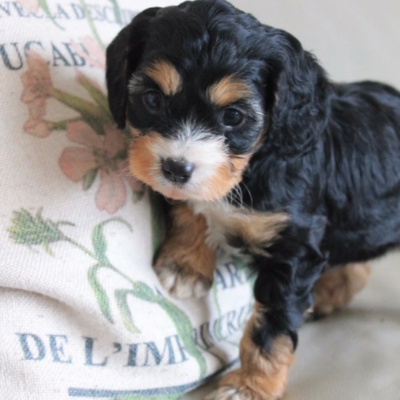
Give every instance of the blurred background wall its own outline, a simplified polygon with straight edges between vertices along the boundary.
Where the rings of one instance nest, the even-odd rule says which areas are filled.
[[[377,80],[393,84],[400,90],[400,0],[254,0],[230,0],[234,5],[240,9],[251,13],[264,23],[290,32],[302,42],[304,48],[313,52],[328,72],[331,78],[340,81],[349,81],[367,79]]]

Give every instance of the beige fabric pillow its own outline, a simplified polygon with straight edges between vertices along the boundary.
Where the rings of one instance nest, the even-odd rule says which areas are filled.
[[[248,277],[238,260],[221,260],[212,292],[205,300],[175,301],[162,290],[151,267],[153,252],[161,237],[162,216],[157,213],[157,204],[141,184],[127,175],[126,154],[127,142],[123,134],[114,127],[108,109],[104,84],[105,46],[132,17],[136,10],[156,5],[166,6],[174,2],[161,0],[140,2],[107,0],[62,2],[49,0],[23,0],[0,3],[0,80],[1,161],[0,264],[0,398],[37,400],[77,398],[175,399],[236,359],[241,330],[251,310],[251,290]]]

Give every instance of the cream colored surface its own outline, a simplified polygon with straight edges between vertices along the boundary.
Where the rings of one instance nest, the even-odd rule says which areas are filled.
[[[178,300],[170,298],[164,290],[152,268],[153,246],[161,237],[158,227],[152,220],[158,221],[157,205],[143,191],[142,185],[127,175],[127,165],[122,159],[129,145],[115,127],[106,105],[104,47],[121,31],[117,16],[127,23],[137,11],[157,4],[164,6],[175,4],[173,0],[132,1],[118,0],[121,12],[116,14],[109,0],[73,2],[54,0],[20,0],[16,2],[0,2],[0,317],[0,400],[65,400],[73,398],[133,399],[172,400],[237,358],[237,345],[241,328],[251,311],[251,290],[247,275],[239,264],[221,260],[217,281],[210,296],[202,299]],[[46,18],[46,9],[54,19]],[[87,4],[87,17],[82,7]]]
[[[358,400],[400,400],[400,255],[395,253],[373,263],[372,276],[368,285],[349,308],[323,321],[307,324],[300,330],[300,341],[295,365],[291,372],[288,390],[284,400],[335,400],[339,399]],[[370,0],[329,1],[303,0],[299,2],[284,0],[232,0],[233,4],[253,14],[264,23],[287,30],[300,39],[306,49],[313,51],[333,80],[348,81],[368,79],[384,81],[400,88],[400,2],[395,0],[374,1]],[[198,390],[186,399],[199,400],[214,387],[213,383]]]

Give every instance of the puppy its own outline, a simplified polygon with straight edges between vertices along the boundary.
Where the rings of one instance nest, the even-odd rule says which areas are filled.
[[[372,82],[337,84],[330,81],[314,57],[290,33],[267,26],[222,0],[197,0],[174,7],[149,9],[136,16],[130,25],[124,28],[107,49],[107,79],[110,109],[119,127],[127,127],[133,137],[129,157],[131,174],[166,197],[179,201],[172,211],[171,229],[155,263],[155,269],[163,286],[173,295],[180,298],[204,296],[212,284],[216,249],[249,256],[258,275],[254,286],[255,306],[240,345],[241,367],[224,377],[215,395],[215,399],[278,399],[283,395],[297,342],[297,331],[307,310],[315,303],[316,313],[326,314],[350,301],[355,292],[363,287],[369,272],[367,261],[383,254],[400,243],[400,93],[388,86]]]

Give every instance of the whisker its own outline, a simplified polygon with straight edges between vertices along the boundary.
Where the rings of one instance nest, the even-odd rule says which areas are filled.
[[[235,179],[236,184],[235,189],[236,192],[238,197],[238,203],[239,207],[243,207],[243,193],[239,184],[237,180]]]
[[[243,197],[243,192],[240,185],[239,184],[238,182],[237,184],[237,190],[239,194],[240,201],[240,205],[242,208],[244,204]]]
[[[130,174],[130,170],[129,166],[126,166],[126,167],[118,169],[118,172],[121,173],[126,174]]]
[[[251,192],[248,187],[243,181],[242,183],[244,187],[247,191],[249,195],[250,199],[250,206],[252,209],[253,205],[253,198]]]

